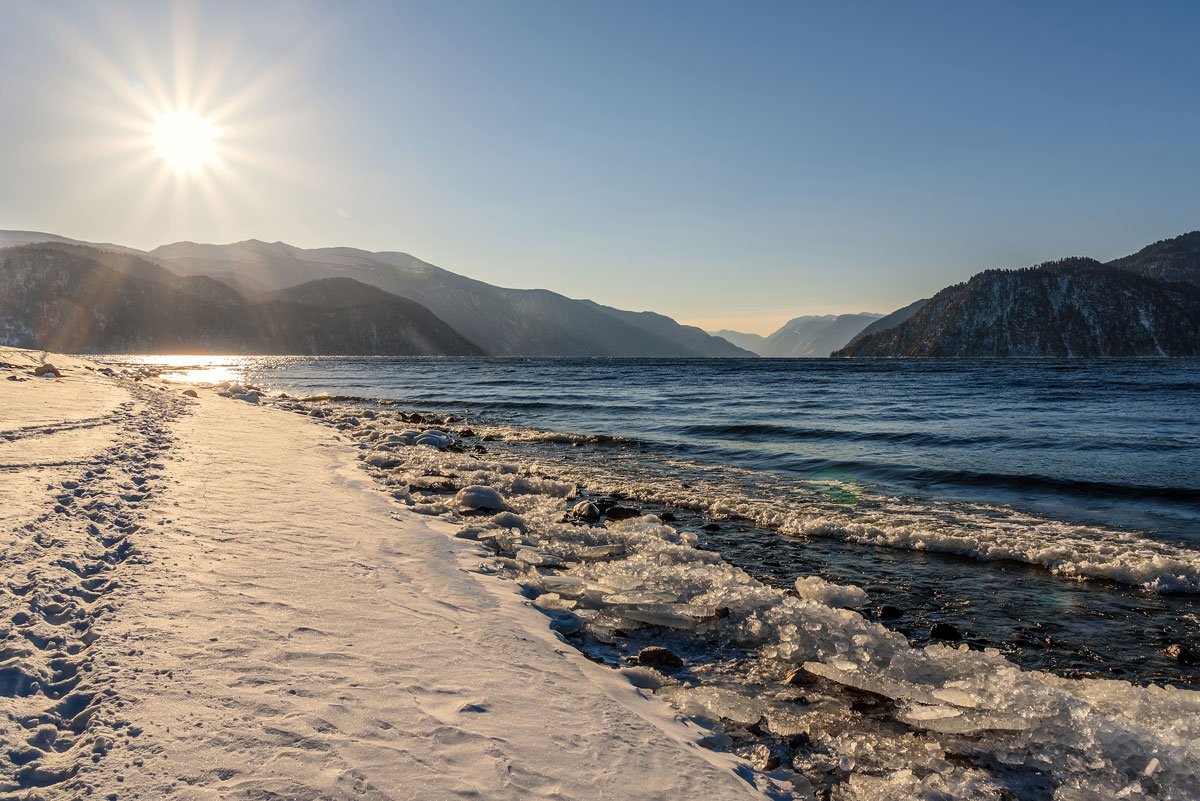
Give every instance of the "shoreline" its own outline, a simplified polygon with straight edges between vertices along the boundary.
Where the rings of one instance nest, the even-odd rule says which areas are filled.
[[[371,659],[373,674],[407,660],[406,681],[445,675],[447,661],[471,685],[482,663],[463,664],[441,636],[420,641],[441,660],[412,666],[412,655],[379,637],[387,618],[374,618],[352,638],[305,623],[330,611],[295,604],[312,590],[295,576],[336,574],[350,587],[368,588],[373,603],[403,589],[407,609],[446,619],[446,587],[492,598],[482,607],[450,604],[451,631],[485,637],[499,625],[534,645],[518,665],[534,683],[566,664],[573,672],[561,685],[571,703],[500,680],[486,699],[421,709],[451,741],[460,717],[492,720],[517,697],[527,704],[514,721],[539,728],[508,768],[564,759],[546,745],[545,732],[593,739],[583,751],[593,760],[598,746],[625,750],[607,773],[589,762],[537,773],[558,783],[558,797],[596,797],[605,785],[622,797],[704,794],[707,798],[789,792],[799,799],[824,788],[851,799],[944,791],[956,797],[1038,797],[1059,787],[1111,793],[1140,782],[1148,797],[1186,798],[1188,772],[1194,768],[1200,693],[1107,680],[1072,680],[1018,670],[997,654],[936,645],[922,650],[840,605],[853,605],[853,590],[815,580],[800,597],[762,584],[710,553],[695,549],[696,540],[649,515],[601,524],[575,511],[575,486],[455,445],[453,435],[407,430],[413,418],[349,403],[310,403],[199,388],[197,401],[179,400],[183,388],[147,374],[135,394],[189,405],[158,434],[170,442],[149,492],[156,528],[130,533],[140,555],[133,568],[188,564],[157,576],[145,595],[121,599],[116,614],[145,605],[139,629],[152,625],[159,636],[121,633],[193,654],[189,664],[215,665],[198,685],[209,689],[234,675],[254,732],[266,691],[274,704],[282,682],[261,679],[282,661],[303,676],[330,672],[346,659]],[[222,731],[223,754],[236,742],[273,763],[319,741],[340,756],[353,752],[346,771],[322,790],[336,798],[349,786],[377,790],[378,777],[346,779],[374,761],[361,729],[338,740],[321,727],[345,732],[344,717],[333,716],[279,741]],[[195,793],[203,786],[250,794],[266,787],[258,765],[212,771],[213,743],[204,736],[177,737],[162,729],[131,723],[177,751],[158,767],[170,773],[192,765],[187,785],[142,782],[140,792]],[[161,722],[194,703],[192,696],[141,678],[137,703]],[[248,598],[272,612],[244,619],[232,636],[201,637],[228,623],[212,600]],[[388,530],[367,559],[343,559],[312,543],[361,549],[361,531]],[[204,603],[173,597],[198,560],[207,565]],[[208,609],[205,623],[174,630],[164,612],[188,613]],[[269,554],[281,563],[290,584],[262,567],[246,576],[242,567]],[[343,622],[372,607],[339,594]],[[286,782],[302,774],[314,788],[324,779],[289,761]],[[323,506],[330,502],[369,523],[351,526]],[[661,787],[663,763],[687,786]],[[142,678],[150,666],[139,659],[117,661]],[[713,657],[716,641],[738,652],[733,660]],[[196,671],[181,662],[157,664],[154,671]],[[335,483],[314,488],[303,466]],[[513,784],[486,788],[485,797],[506,797]],[[139,754],[140,736],[116,742]],[[461,768],[461,754],[453,748],[442,756]],[[1079,722],[1074,730],[1055,719],[1064,713]],[[557,721],[544,719],[546,709],[568,715]],[[635,660],[648,646],[668,648]],[[265,631],[281,644],[259,644]],[[414,574],[427,584],[413,595]]]
[[[1116,680],[1069,679],[1017,668],[993,649],[969,650],[967,644],[912,647],[901,637],[843,607],[861,604],[861,590],[812,578],[797,582],[798,593],[767,587],[714,554],[696,549],[696,535],[675,529],[654,515],[580,514],[576,485],[533,463],[504,463],[503,458],[446,432],[462,420],[368,405],[281,398],[245,397],[318,419],[358,443],[369,472],[414,511],[459,521],[458,536],[483,543],[494,556],[489,569],[515,580],[555,627],[590,657],[620,670],[673,705],[683,716],[716,723],[710,747],[739,753],[794,786],[797,798],[816,792],[850,793],[845,798],[937,791],[960,797],[1037,797],[1049,786],[1091,786],[1110,793],[1150,768],[1156,782],[1170,782],[1159,762],[1133,770],[1123,741],[1129,737],[1156,754],[1173,751],[1159,737],[1191,744],[1193,725],[1175,717],[1200,708],[1200,692]],[[924,741],[943,756],[890,762],[912,737],[950,735],[948,742]],[[505,508],[472,509],[463,498],[481,485]],[[1112,706],[1112,694],[1140,694],[1137,715]],[[1063,728],[1056,716],[1083,716],[1083,732]],[[644,647],[678,652],[642,660]],[[1081,776],[1073,766],[1082,757],[1094,767]],[[1054,715],[1044,708],[1047,692],[1058,697]],[[1101,732],[1114,725],[1121,731],[1111,743]],[[1118,757],[1104,778],[1105,752]],[[941,771],[950,759],[975,763]],[[1178,753],[1185,775],[1193,756]],[[909,731],[898,739],[892,727],[899,722]],[[240,397],[235,385],[224,393]]]
[[[347,444],[292,416],[199,392],[197,400],[150,376],[106,377],[84,360],[48,355],[64,377],[0,384],[6,439],[3,449],[4,568],[6,621],[0,690],[12,705],[0,719],[0,791],[18,798],[96,797],[143,798],[421,798],[760,797],[737,759],[695,746],[705,732],[560,642],[510,584],[471,570],[472,548],[441,524],[401,510],[366,479]],[[0,358],[23,376],[41,357],[5,348]]]

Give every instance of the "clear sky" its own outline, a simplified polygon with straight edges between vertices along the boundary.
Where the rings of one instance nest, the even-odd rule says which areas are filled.
[[[0,228],[32,229],[147,248],[171,241],[282,240],[305,247],[336,245],[405,251],[460,273],[507,286],[542,287],[627,308],[651,308],[699,325],[766,332],[798,313],[890,310],[988,267],[1025,265],[1070,254],[1116,258],[1155,240],[1200,227],[1200,4],[1193,2],[690,2],[546,0],[439,0],[435,2],[41,3],[0,0]],[[201,165],[186,171],[163,161],[162,115],[180,109],[215,134]]]

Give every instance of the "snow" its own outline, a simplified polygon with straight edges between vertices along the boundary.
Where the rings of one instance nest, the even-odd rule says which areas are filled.
[[[850,609],[868,600],[860,588],[802,579],[793,591],[765,585],[654,515],[600,523],[570,514],[582,500],[571,475],[470,450],[449,430],[446,449],[416,445],[405,418],[358,404],[267,398],[253,406],[205,389],[194,402],[160,381],[81,375],[65,361],[62,381],[0,384],[11,444],[62,440],[64,458],[52,463],[53,449],[0,451],[22,494],[5,494],[4,583],[47,582],[27,595],[0,594],[3,616],[32,637],[49,628],[60,603],[85,624],[56,658],[22,645],[13,658],[22,676],[67,682],[61,699],[33,691],[0,724],[0,752],[29,748],[29,766],[60,792],[82,796],[355,798],[440,797],[666,798],[805,797],[827,792],[839,799],[943,798],[1193,799],[1200,782],[1200,692],[1107,680],[1079,680],[1021,670],[996,651],[937,645],[920,648]],[[114,408],[127,410],[82,447],[19,422],[53,423],[37,406],[56,392],[63,421],[99,418]],[[679,666],[635,667],[624,656],[646,645],[665,645],[681,657]],[[43,720],[64,748],[43,747],[19,721]],[[59,545],[49,553],[22,526],[33,522]],[[91,670],[61,679],[82,653]],[[85,605],[67,591],[101,595]]]
[[[580,631],[577,644],[663,641],[700,655],[681,671],[660,672],[658,696],[713,732],[706,742],[722,750],[749,743],[787,748],[788,764],[770,774],[802,794],[805,787],[837,787],[841,798],[890,798],[897,792],[966,794],[974,798],[1003,798],[1015,788],[1018,797],[1093,797],[1192,798],[1200,767],[1200,693],[1175,688],[1141,687],[1123,681],[1067,679],[1020,669],[995,651],[937,645],[916,649],[902,637],[846,608],[867,603],[863,590],[803,576],[792,593],[764,585],[711,552],[696,549],[696,537],[648,515],[591,526],[571,513],[580,503],[573,486],[533,464],[492,459],[465,450],[399,449],[403,463],[384,470],[368,469],[381,483],[409,484],[423,474],[453,476],[454,485],[496,487],[527,526],[519,530],[477,517],[460,519],[461,536],[492,553],[487,570],[517,581],[561,631]],[[381,419],[346,433],[365,444],[364,461],[371,463],[371,442],[397,424]],[[433,505],[451,489],[410,493],[404,501],[416,507]],[[706,667],[724,648],[744,655],[723,667]],[[765,724],[776,740],[752,732]],[[875,699],[863,713],[861,694]],[[803,733],[806,745],[784,742]],[[1112,559],[1128,562],[1114,547]]]
[[[21,753],[19,765],[0,757],[0,796],[29,786],[37,797],[394,799],[399,798],[761,798],[739,759],[695,745],[707,732],[635,687],[630,678],[593,663],[563,643],[512,584],[480,571],[479,545],[452,537],[455,525],[405,512],[362,473],[354,448],[311,420],[201,391],[195,402],[161,381],[76,373],[72,361],[54,357],[66,374],[57,382],[0,382],[0,411],[12,447],[0,446],[4,523],[0,583],[31,590],[0,593],[5,670],[45,677],[39,687],[6,700],[0,716],[0,754]],[[68,423],[102,418],[122,408],[79,443]],[[43,652],[29,643],[40,631],[66,638]],[[71,626],[54,625],[63,609],[71,609]],[[33,531],[55,543],[49,550],[33,541]],[[30,358],[5,349],[0,361]],[[23,493],[8,493],[15,475]]]

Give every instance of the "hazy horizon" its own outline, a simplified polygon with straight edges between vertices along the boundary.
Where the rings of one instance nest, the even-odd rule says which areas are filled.
[[[29,4],[0,0],[10,41],[0,59],[8,76],[0,100],[13,124],[0,131],[0,161],[10,189],[0,200],[0,226],[149,249],[168,242],[284,241],[296,246],[401,250],[454,272],[503,286],[546,289],[627,309],[652,309],[705,329],[767,334],[797,315],[893,310],[986,268],[1024,266],[1073,254],[1109,260],[1194,228],[1200,112],[1188,101],[1199,56],[1188,40],[1200,13],[1185,3],[1142,8],[1097,3],[1083,12],[1024,4],[990,7],[865,5],[854,9],[767,4],[742,10],[719,3],[572,5],[545,2],[420,4],[212,3]]]

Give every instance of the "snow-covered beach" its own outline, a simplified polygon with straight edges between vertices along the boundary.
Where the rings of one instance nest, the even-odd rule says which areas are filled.
[[[762,797],[741,775],[741,761],[695,745],[706,732],[675,720],[670,708],[565,646],[508,583],[472,571],[477,546],[451,537],[453,525],[407,512],[370,485],[350,444],[297,417],[200,392],[197,400],[158,380],[105,376],[84,360],[3,349],[0,374],[0,494],[3,651],[0,655],[0,796],[18,798],[713,798]],[[60,379],[33,378],[29,371],[45,360],[62,370]]]
[[[137,369],[118,373],[81,360],[8,349],[0,352],[0,514],[4,535],[0,738],[5,756],[0,788],[19,797],[212,798],[787,798],[1195,798],[1200,781],[1200,693],[1106,680],[1073,680],[1019,669],[995,652],[941,644],[922,649],[853,611],[862,591],[809,579],[789,592],[760,583],[654,515],[599,514],[571,483],[531,466],[506,463],[454,427],[402,409],[326,399],[271,398],[240,386],[186,388]],[[33,378],[32,369],[48,360],[61,370],[60,378]]]

